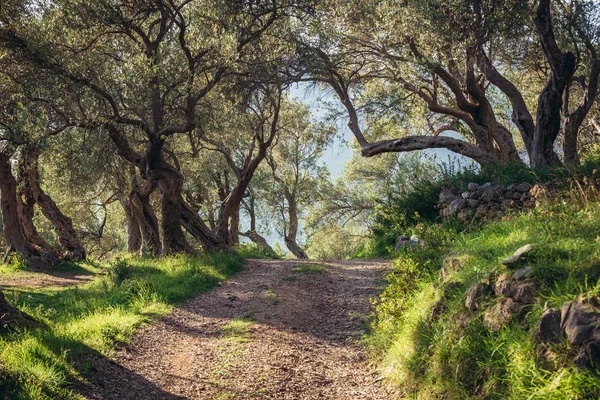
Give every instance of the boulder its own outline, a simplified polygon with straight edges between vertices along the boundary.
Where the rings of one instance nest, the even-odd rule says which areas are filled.
[[[519,263],[520,261],[524,260],[529,253],[530,253],[533,248],[533,247],[530,243],[526,245],[521,247],[514,252],[512,256],[505,258],[502,262],[503,264],[509,266],[507,267],[512,267]]]
[[[397,237],[394,248],[395,251],[398,251],[404,248],[409,245],[410,245],[411,242],[410,237],[405,235],[400,235],[402,236]]]
[[[494,288],[494,292],[497,296],[502,295],[506,297],[511,297],[513,290],[513,283],[511,277],[505,274],[498,276],[495,282]]]
[[[467,191],[466,191],[461,194],[461,196],[464,200],[465,198],[465,200],[470,198],[471,194],[471,192]]]
[[[531,304],[535,302],[536,293],[534,284],[530,282],[523,282],[517,284],[514,288],[512,292],[512,297],[516,302],[524,304]]]
[[[491,188],[488,188],[480,194],[481,198],[482,201],[489,202],[496,201],[503,197],[502,191],[494,187],[489,187]]]
[[[493,184],[488,182],[482,185],[477,188],[477,192],[480,196],[487,190],[493,187]]]
[[[517,192],[527,192],[531,189],[531,185],[527,183],[517,183],[519,184],[515,184],[512,190],[513,190]]]
[[[561,324],[561,314],[559,310],[553,309],[546,309],[536,324],[535,332],[535,336],[537,340],[543,343],[551,343],[560,341],[562,335]]]
[[[600,309],[590,302],[584,302],[577,299],[576,300],[564,303],[561,309],[561,327],[564,331],[570,344],[580,345],[591,339],[598,329],[600,322]]]
[[[468,207],[471,208],[475,209],[476,208],[480,205],[480,201],[479,200],[471,199],[467,199],[466,202]]]
[[[472,192],[476,191],[478,189],[479,185],[476,183],[475,183],[472,182],[467,185],[467,189]]]
[[[466,208],[467,206],[466,201],[463,199],[456,199],[450,203],[446,211],[447,215],[450,216],[457,214],[460,211]]]
[[[400,235],[396,240],[395,246],[394,249],[395,251],[399,251],[405,248],[409,247],[413,247],[421,244],[421,242],[419,238],[415,235],[411,237],[410,237],[406,235]]]
[[[509,323],[513,315],[521,315],[523,309],[523,305],[516,302],[510,298],[503,299],[490,308],[484,313],[483,320],[484,324],[494,331],[498,331],[504,326]]]
[[[590,368],[600,368],[600,336],[597,335],[590,340],[585,343],[580,349],[574,361],[575,366],[579,369]]]
[[[489,290],[489,285],[485,282],[476,282],[470,287],[466,293],[465,307],[470,311],[474,312],[478,310],[480,306],[481,299]]]

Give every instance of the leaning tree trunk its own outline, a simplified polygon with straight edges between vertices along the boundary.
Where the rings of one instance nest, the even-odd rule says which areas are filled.
[[[308,255],[304,251],[297,243],[297,234],[299,222],[298,215],[297,205],[295,199],[291,195],[286,195],[288,202],[288,212],[290,220],[288,234],[283,238],[287,248],[298,258],[301,259],[309,259]]]
[[[0,205],[2,213],[4,228],[4,232],[8,247],[7,254],[14,251],[24,256],[32,268],[41,269],[47,269],[58,263],[60,259],[50,252],[28,241],[24,235],[18,209],[17,192],[16,190],[17,186],[16,180],[12,174],[10,158],[9,156],[0,152]]]
[[[19,218],[24,236],[27,241],[41,248],[50,253],[54,254],[58,258],[62,257],[60,251],[52,246],[43,238],[39,234],[33,221],[35,201],[31,193],[23,182],[22,185],[17,196],[17,205]]]
[[[36,201],[45,217],[53,224],[60,244],[67,252],[67,258],[74,261],[81,261],[86,259],[86,252],[80,241],[78,236],[73,226],[72,220],[64,214],[62,212],[52,198],[43,191],[40,186],[38,168],[38,160],[39,152],[35,149],[26,153],[26,158],[32,157],[28,161],[28,171],[27,176],[28,184]]]

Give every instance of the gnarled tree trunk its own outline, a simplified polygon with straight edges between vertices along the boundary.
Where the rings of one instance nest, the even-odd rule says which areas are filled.
[[[64,215],[52,198],[44,192],[41,188],[39,180],[38,165],[39,150],[35,148],[26,149],[25,159],[28,166],[27,173],[27,180],[32,194],[44,215],[52,224],[55,228],[59,243],[67,252],[66,257],[74,261],[86,260],[86,252],[80,241],[70,218]]]
[[[16,180],[12,174],[10,158],[7,154],[0,152],[0,204],[3,218],[4,232],[8,248],[7,254],[12,251],[19,253],[25,257],[32,268],[43,269],[47,269],[58,263],[61,260],[54,254],[39,246],[32,243],[27,240],[23,231],[21,220],[19,216],[17,194],[17,185]]]
[[[162,247],[162,254],[167,255],[193,252],[193,249],[187,241],[181,226],[182,204],[183,200],[182,196],[183,176],[174,167],[164,160],[163,155],[163,149],[164,139],[157,137],[152,137],[147,147],[146,155],[147,167],[147,175],[150,181],[155,184],[159,188],[161,195],[161,212],[162,216],[161,225]]]

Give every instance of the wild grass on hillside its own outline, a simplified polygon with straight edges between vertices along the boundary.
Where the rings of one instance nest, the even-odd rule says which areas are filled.
[[[168,313],[174,305],[209,289],[235,272],[241,269],[243,258],[237,255],[217,254],[204,256],[180,256],[157,259],[141,258],[118,259],[108,267],[104,276],[88,284],[70,288],[26,289],[6,290],[5,295],[10,302],[42,322],[46,327],[27,331],[13,332],[0,338],[0,398],[21,399],[61,399],[78,398],[69,388],[72,382],[85,378],[86,370],[92,367],[83,362],[83,355],[93,353],[106,356],[119,343],[127,342],[138,327],[148,322],[153,318]]]
[[[600,399],[600,373],[596,371],[576,371],[572,362],[576,352],[566,341],[550,347],[554,358],[549,361],[541,355],[542,349],[533,337],[536,322],[545,306],[558,307],[582,293],[586,296],[600,294],[600,205],[580,195],[556,200],[528,213],[511,216],[502,221],[488,223],[460,234],[448,225],[422,225],[416,228],[426,246],[406,251],[394,260],[395,270],[388,278],[389,285],[381,297],[370,343],[381,352],[388,377],[405,390],[408,398],[428,399],[433,398],[458,399],[472,398],[491,399]],[[486,278],[494,268],[502,272],[501,260],[510,255],[519,247],[528,243],[535,244],[531,263],[539,297],[522,322],[514,319],[496,333],[483,323],[483,311],[471,314],[465,310],[465,292],[473,283]],[[452,256],[457,269],[449,268],[444,278],[440,278],[439,271],[446,256]],[[448,287],[444,309],[432,317],[432,309],[446,287]]]

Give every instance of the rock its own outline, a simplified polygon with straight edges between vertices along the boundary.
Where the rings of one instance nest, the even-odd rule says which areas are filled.
[[[561,326],[561,314],[559,310],[553,309],[546,309],[536,324],[535,333],[535,338],[542,343],[552,343],[560,341],[562,333]]]
[[[513,279],[518,281],[519,280],[523,280],[527,278],[531,275],[532,271],[532,267],[528,266],[527,267],[521,268],[515,271],[512,276]]]
[[[480,201],[479,200],[471,199],[467,199],[466,202],[468,207],[471,208],[476,208],[480,205]]]
[[[456,199],[450,203],[446,211],[448,216],[451,216],[456,214],[461,210],[467,207],[466,202],[464,199]]]
[[[498,331],[504,326],[509,323],[512,316],[515,310],[520,314],[520,311],[513,300],[509,298],[510,299],[504,299],[488,309],[484,314],[483,319],[484,324],[494,331]]]
[[[414,235],[411,237],[404,235],[400,235],[396,240],[395,246],[394,249],[395,251],[399,251],[407,247],[413,247],[421,244],[421,242],[418,237]]]
[[[513,266],[526,257],[534,247],[530,244],[526,244],[528,245],[523,246],[515,251],[515,253],[511,256],[506,258],[501,262],[505,265],[509,266],[509,267]]]
[[[535,287],[532,283],[528,282],[524,282],[516,285],[512,292],[513,292],[511,297],[517,302],[524,304],[531,304],[535,302],[535,296],[536,294]]]
[[[498,200],[502,197],[503,197],[502,191],[494,187],[492,187],[487,189],[479,196],[481,196],[481,200],[486,202],[490,202]]]
[[[579,300],[575,300],[570,302],[565,302],[561,308],[561,327],[564,331],[568,339],[569,343],[578,345],[582,344],[591,338],[597,329],[600,322],[600,309],[589,303],[584,303]]]
[[[476,200],[480,198],[479,194],[475,191],[471,193],[470,198],[471,199],[472,199]]]
[[[484,282],[476,282],[469,288],[466,294],[465,306],[468,310],[473,311],[477,311],[480,305],[477,303],[480,303],[481,299],[486,293],[489,289],[489,285]]]
[[[527,183],[518,183],[520,184],[515,184],[512,190],[519,192],[527,192],[531,189],[531,185],[530,185]]]
[[[511,279],[508,275],[504,274],[498,277],[495,283],[494,288],[494,292],[497,296],[502,295],[506,297],[511,297],[513,292],[513,284]]]
[[[402,236],[397,237],[394,248],[395,251],[398,251],[404,248],[411,243],[410,238],[411,237],[404,235],[400,235]]]
[[[510,197],[514,200],[521,200],[524,195],[525,194],[523,194],[519,192],[514,192],[513,194],[512,192],[512,197]]]
[[[446,205],[448,205],[458,198],[458,196],[449,189],[444,189],[440,192],[439,199],[439,203]]]
[[[464,200],[465,198],[465,200],[470,198],[471,192],[467,191],[466,191],[461,194],[461,196]]]
[[[476,191],[478,189],[479,185],[476,183],[475,183],[472,182],[467,185],[467,189],[472,192]]]
[[[595,336],[581,347],[574,361],[575,366],[579,369],[588,368],[590,369],[595,368],[600,368],[600,336]]]
[[[482,185],[477,188],[477,192],[480,196],[487,190],[493,187],[493,184],[488,182]]]
[[[510,322],[511,315],[510,310],[512,303],[512,299],[507,299],[495,304],[487,310],[483,316],[483,323],[489,328],[495,332],[498,332],[502,327]]]

